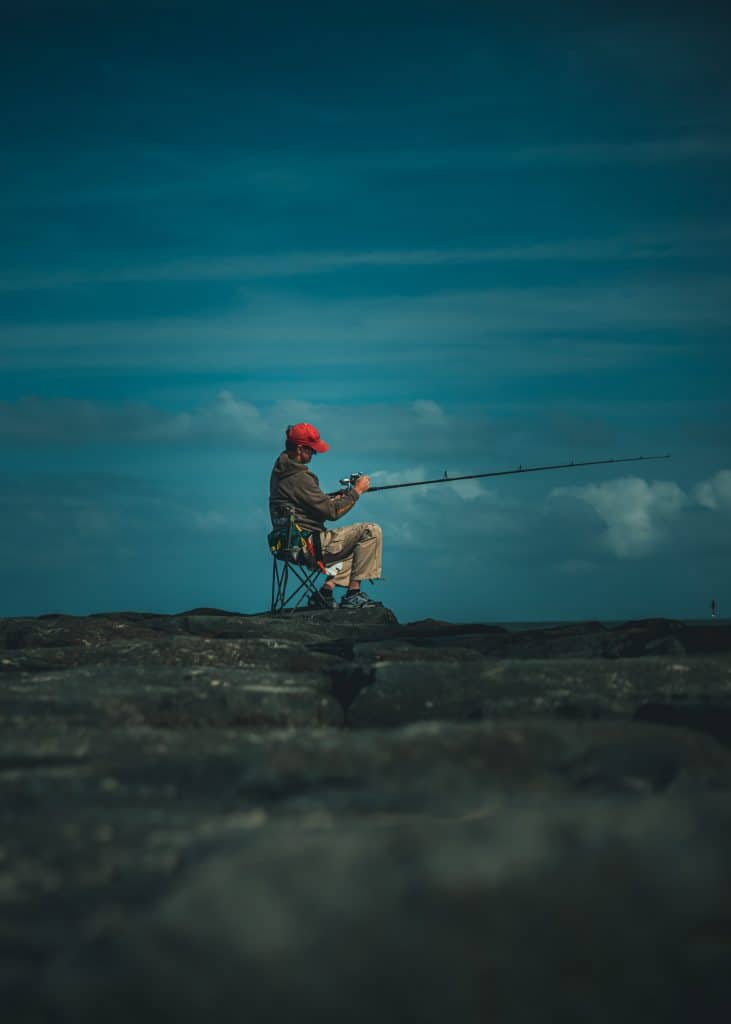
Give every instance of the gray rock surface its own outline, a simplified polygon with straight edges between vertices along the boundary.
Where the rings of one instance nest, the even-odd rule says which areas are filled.
[[[358,613],[324,612],[243,616],[207,608],[172,616],[138,613],[0,620],[0,987],[4,1018],[13,1021],[246,1020],[388,1021],[683,1020],[726,1020],[731,992],[731,633],[727,626],[650,620],[610,628],[597,623],[515,631],[483,624],[399,623],[387,608]]]

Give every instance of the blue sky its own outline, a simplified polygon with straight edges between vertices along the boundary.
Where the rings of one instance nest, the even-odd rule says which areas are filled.
[[[704,617],[714,597],[722,614],[731,606],[731,421],[728,391],[731,263],[729,17],[698,5],[603,4],[377,3],[367,8],[214,3],[31,3],[4,19],[0,182],[0,441],[5,485],[0,495],[0,614],[84,613],[124,608],[170,612],[201,604],[254,612],[267,606],[270,570],[266,545],[268,475],[288,422],[313,421],[333,447],[314,466],[327,490],[353,469],[383,482],[585,459],[672,452],[672,460],[366,495],[356,511],[385,527],[385,580],[373,591],[403,618],[519,620],[657,615]]]

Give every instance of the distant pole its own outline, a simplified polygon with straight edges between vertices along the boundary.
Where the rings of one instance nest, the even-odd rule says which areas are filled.
[[[716,602],[714,598],[711,602],[710,607],[711,611],[711,615],[712,619],[717,617],[716,606]]]

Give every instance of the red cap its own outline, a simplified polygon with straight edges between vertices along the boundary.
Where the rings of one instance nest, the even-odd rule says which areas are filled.
[[[286,436],[288,441],[296,445],[300,445],[308,447],[319,453],[323,453],[329,450],[329,445],[322,440],[319,433],[315,427],[307,423],[300,423],[287,428]]]

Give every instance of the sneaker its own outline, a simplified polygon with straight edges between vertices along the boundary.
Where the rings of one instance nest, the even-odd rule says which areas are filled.
[[[310,595],[307,604],[308,609],[333,609],[337,607],[332,590],[325,591],[319,590]]]
[[[375,601],[371,599],[363,592],[359,590],[357,591],[348,591],[342,599],[339,606],[344,609],[358,609],[382,606],[382,602]]]

